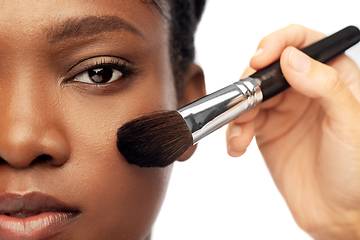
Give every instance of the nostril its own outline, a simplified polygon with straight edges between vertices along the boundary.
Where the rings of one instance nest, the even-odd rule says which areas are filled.
[[[33,165],[36,164],[46,163],[52,165],[51,163],[53,159],[50,155],[44,154],[41,155],[37,157],[36,158],[31,164]]]
[[[43,154],[35,158],[34,161],[32,161],[31,165],[42,164],[46,164],[52,166],[57,167],[61,166],[67,162],[68,161],[63,161],[63,159],[61,158],[56,158],[51,155]]]
[[[56,127],[47,126],[46,128],[42,127],[42,123],[33,123],[32,125],[27,122],[20,122],[9,126],[9,130],[4,132],[0,139],[0,157],[4,160],[0,160],[0,163],[5,162],[15,168],[24,168],[36,165],[61,166],[67,162],[70,156],[70,151],[69,144],[62,128],[59,131]]]
[[[38,156],[32,161],[31,161],[29,165],[25,166],[15,166],[14,164],[10,164],[13,165],[17,168],[24,168],[29,166],[40,165],[60,166],[61,166],[66,162],[60,161],[60,162],[58,161],[50,155],[44,154]],[[0,166],[5,164],[9,164],[9,162],[0,157]]]

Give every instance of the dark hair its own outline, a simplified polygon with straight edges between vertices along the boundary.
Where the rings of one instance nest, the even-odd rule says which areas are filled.
[[[175,80],[177,92],[179,97],[183,92],[183,80],[184,74],[188,69],[190,65],[194,60],[195,56],[194,39],[194,35],[203,12],[205,6],[206,0],[168,0],[170,4],[170,53],[172,68]]]
[[[169,47],[172,69],[176,85],[177,94],[179,98],[183,93],[184,84],[183,80],[184,74],[188,69],[190,65],[194,60],[195,56],[194,39],[194,35],[205,7],[206,0],[141,0],[144,2],[153,4],[156,10],[158,10],[168,22],[169,26]]]

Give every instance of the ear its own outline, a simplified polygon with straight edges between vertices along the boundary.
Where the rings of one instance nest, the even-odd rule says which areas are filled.
[[[184,91],[179,100],[179,106],[177,107],[181,107],[198,99],[206,95],[206,92],[204,75],[203,71],[201,67],[194,63],[192,63],[188,71],[184,76]],[[194,145],[187,150],[177,161],[185,161],[191,157],[195,151],[197,146],[198,145]]]
[[[203,71],[201,67],[194,63],[192,63],[189,67],[189,68],[187,72],[184,76],[184,90],[178,101],[178,108],[179,108],[204,96],[205,96],[206,92],[205,84],[204,75]]]

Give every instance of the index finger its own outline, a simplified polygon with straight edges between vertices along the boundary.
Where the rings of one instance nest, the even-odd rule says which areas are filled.
[[[283,51],[286,47],[291,46],[298,48],[302,48],[307,46],[325,37],[323,34],[300,25],[292,24],[271,34],[266,37],[259,43],[258,48],[258,53],[262,53],[257,55],[256,55],[251,59],[250,66],[255,69],[258,70],[265,67],[275,61],[279,59]]]

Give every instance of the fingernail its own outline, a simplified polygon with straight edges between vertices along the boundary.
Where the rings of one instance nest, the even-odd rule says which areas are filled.
[[[241,136],[242,132],[242,128],[238,125],[233,125],[231,129],[230,128],[229,136],[229,140],[234,137],[238,137]]]
[[[257,49],[258,50],[254,53],[253,57],[257,57],[263,54],[264,53],[264,49],[262,48],[261,48]]]
[[[310,67],[310,62],[305,54],[294,48],[292,48],[289,57],[289,64],[294,70],[299,72],[304,73],[308,71]]]

